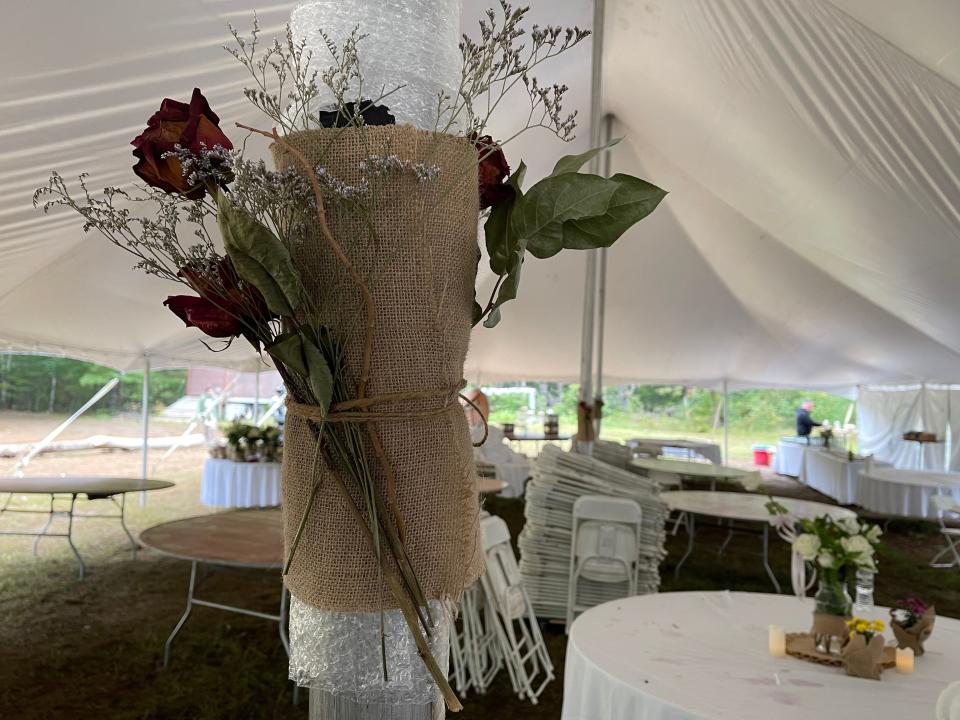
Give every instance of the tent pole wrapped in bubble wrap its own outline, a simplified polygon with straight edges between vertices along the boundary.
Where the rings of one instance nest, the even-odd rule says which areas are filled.
[[[421,182],[414,173],[395,174],[370,190],[378,195],[373,216],[365,217],[333,202],[325,220],[369,290],[376,311],[367,397],[386,399],[368,409],[376,415],[376,440],[364,434],[360,452],[368,459],[385,507],[396,508],[405,532],[404,546],[437,623],[430,645],[439,666],[446,669],[448,604],[477,579],[484,566],[478,540],[478,498],[471,440],[457,397],[470,333],[477,251],[476,238],[478,199],[475,149],[466,138],[431,133],[407,125],[307,131],[288,135],[273,147],[277,169],[298,168],[297,153],[348,187],[362,182],[360,163],[388,154],[439,169],[431,182]],[[307,519],[285,581],[291,592],[291,676],[302,685],[365,703],[436,703],[436,691],[368,543],[337,486],[338,468],[314,460],[318,455],[315,422],[294,409],[287,416],[283,465],[283,508],[287,554],[305,514]],[[308,222],[303,242],[292,254],[321,316],[317,320],[342,344],[343,374],[348,388],[357,385],[365,344],[364,301],[354,280],[315,226]],[[381,610],[384,624],[386,674],[381,649]],[[356,507],[365,507],[364,500],[351,490]],[[319,485],[313,507],[307,512],[315,484]]]

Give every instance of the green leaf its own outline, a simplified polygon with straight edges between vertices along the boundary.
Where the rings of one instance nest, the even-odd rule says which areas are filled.
[[[579,171],[584,164],[602,152],[614,146],[620,142],[622,138],[613,138],[602,146],[591,149],[581,154],[564,156],[557,162],[550,176],[555,176]]]
[[[488,328],[494,327],[501,321],[501,306],[505,303],[516,298],[518,292],[521,272],[523,261],[523,253],[521,252],[516,263],[512,266],[500,285],[494,304],[493,308],[484,321],[484,326]]]
[[[492,309],[483,324],[487,327],[493,327],[501,320],[500,305],[516,297],[526,244],[524,239],[516,234],[512,221],[512,217],[514,210],[524,197],[521,186],[527,167],[522,161],[506,182],[516,190],[512,199],[494,206],[484,226],[485,235],[490,267],[499,276],[506,276],[497,292]],[[479,321],[483,309],[475,302],[474,325]]]
[[[516,199],[511,218],[512,228],[518,237],[526,240],[526,249],[538,258],[551,257],[563,249],[564,223],[571,220],[590,218],[604,215],[619,184],[596,175],[569,172],[545,178],[536,183],[524,197]]]
[[[664,190],[641,179],[625,174],[616,174],[607,181],[616,183],[617,189],[610,201],[606,211],[601,215],[570,220],[563,225],[563,247],[567,249],[591,249],[610,246],[628,229],[651,213],[667,194]]]
[[[287,332],[277,336],[276,340],[265,348],[270,355],[281,362],[301,377],[306,379],[317,405],[325,409],[330,407],[333,391],[334,380],[328,363],[323,353],[313,341],[295,332]]]
[[[308,381],[318,405],[326,410],[330,407],[333,391],[334,380],[326,359],[320,349],[310,341],[303,342],[304,355],[308,369]]]
[[[308,377],[308,369],[303,349],[303,338],[296,332],[287,332],[278,335],[275,341],[264,348],[273,357],[281,362],[303,377]]]
[[[303,302],[303,288],[300,276],[286,247],[270,230],[243,209],[231,203],[223,191],[217,194],[218,222],[227,252],[241,277],[255,286],[263,295],[269,309],[279,315],[292,316]]]

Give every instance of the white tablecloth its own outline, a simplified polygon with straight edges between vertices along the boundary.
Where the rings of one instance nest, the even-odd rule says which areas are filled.
[[[224,507],[271,507],[280,505],[280,463],[250,463],[236,462],[229,460],[208,458],[204,464],[201,487],[201,502],[206,505]]]
[[[683,457],[690,457],[698,455],[709,461],[718,465],[722,463],[722,455],[720,445],[711,442],[672,438],[634,438],[626,442],[630,446],[641,445],[658,448],[660,454]],[[675,452],[665,452],[673,449]]]
[[[779,442],[776,451],[773,464],[773,469],[776,473],[793,477],[800,477],[802,473],[803,469],[804,456],[807,446],[802,444]]]
[[[777,659],[768,654],[768,624],[781,625],[787,632],[808,630],[813,603],[786,596],[723,592],[711,593],[690,592],[640,596],[609,602],[586,611],[571,627],[566,658],[562,720],[867,720],[932,720],[938,694],[960,675],[960,622],[939,617],[925,655],[916,660],[916,673],[909,676],[886,670],[881,682],[847,677],[840,668],[824,667],[788,657]],[[886,620],[889,613],[879,608],[868,616]]]
[[[866,461],[858,460],[850,461],[845,455],[818,448],[811,447],[805,449],[802,471],[799,477],[801,482],[845,505],[856,504],[863,506],[861,491],[862,484],[859,476],[866,466]],[[892,467],[889,463],[873,460],[872,463],[875,468],[888,468]]]
[[[960,473],[897,469],[890,467],[874,467],[869,473],[865,471],[861,472],[858,479],[857,496],[857,503],[868,510],[884,514],[935,520],[938,516],[937,508],[929,501],[932,496],[938,494],[951,495],[960,505]]]

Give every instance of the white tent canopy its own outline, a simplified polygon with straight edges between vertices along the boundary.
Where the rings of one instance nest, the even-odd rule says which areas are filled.
[[[932,0],[904,3],[882,0],[608,0],[603,72],[605,109],[615,117],[614,134],[628,138],[614,150],[613,169],[641,175],[671,191],[661,207],[610,250],[604,362],[607,381],[659,381],[736,387],[785,385],[846,389],[861,383],[960,381],[960,212],[960,53],[960,7]],[[252,358],[241,346],[214,357],[159,302],[170,288],[130,271],[131,261],[95,235],[82,235],[76,217],[36,215],[29,196],[54,167],[67,177],[87,169],[94,187],[131,181],[129,143],[163,96],[186,98],[194,84],[202,88],[228,129],[235,120],[264,124],[242,97],[243,71],[223,50],[227,21],[245,28],[254,9],[269,32],[278,31],[294,3],[176,0],[163,6],[108,0],[99,3],[21,2],[8,13],[0,53],[6,72],[0,88],[0,343],[12,348],[62,352],[127,369],[150,357],[154,367],[193,363],[248,364]],[[500,328],[475,332],[467,379],[488,382],[506,379],[574,380],[578,376],[584,255],[571,253],[547,261],[527,260],[519,300],[506,306]],[[590,53],[588,42],[544,72],[544,79],[572,86],[567,106],[588,118]],[[581,151],[590,132],[584,127],[572,148],[542,134],[526,136],[506,149],[512,164],[525,157],[535,178],[562,152]],[[537,0],[531,13],[535,22],[590,26],[592,2]],[[463,25],[471,32],[485,2],[468,0]],[[479,293],[489,292],[491,278],[483,276]],[[496,125],[508,134],[510,117]]]

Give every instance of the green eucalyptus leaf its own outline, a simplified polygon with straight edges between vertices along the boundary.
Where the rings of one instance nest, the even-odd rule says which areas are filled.
[[[559,159],[550,175],[555,176],[567,173],[578,172],[582,167],[586,163],[604,151],[614,146],[620,142],[622,138],[613,138],[604,145],[576,155],[568,155]]]
[[[526,241],[526,249],[539,259],[553,256],[564,248],[563,227],[566,221],[604,216],[619,184],[596,175],[569,172],[559,175],[546,177],[532,186],[526,195],[516,200],[511,216],[512,227],[517,236]]]
[[[269,309],[279,315],[293,315],[303,302],[303,289],[301,279],[285,246],[270,230],[243,209],[231,203],[223,191],[217,194],[218,222],[226,250],[241,277],[256,287],[263,295]]]
[[[617,184],[617,189],[610,201],[605,214],[569,220],[563,224],[563,247],[567,249],[591,249],[610,246],[629,228],[653,212],[666,195],[666,191],[641,179],[625,174],[616,174],[608,180]]]
[[[281,362],[303,377],[307,377],[309,373],[306,359],[304,356],[303,339],[297,332],[286,332],[277,336],[274,342],[265,346],[265,350],[273,357]]]
[[[521,272],[523,261],[523,253],[521,252],[501,283],[496,296],[493,308],[484,321],[484,326],[488,328],[494,327],[501,321],[501,306],[505,303],[516,298],[518,292]]]
[[[320,349],[310,340],[303,342],[304,356],[308,370],[308,382],[317,404],[325,410],[329,409],[332,400],[334,380],[327,361]]]

